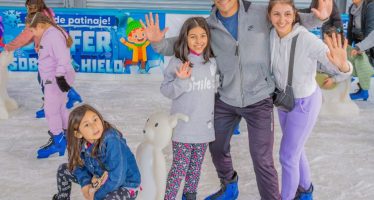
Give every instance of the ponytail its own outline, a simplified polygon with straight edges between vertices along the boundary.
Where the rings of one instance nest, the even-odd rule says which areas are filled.
[[[59,30],[62,33],[66,40],[66,44],[69,49],[72,45],[73,41],[71,37],[68,33],[67,31],[66,31],[60,26],[55,23],[47,16],[40,12],[36,12],[38,13],[34,13],[27,15],[26,22],[27,25],[28,23],[30,28],[34,28],[38,25],[37,24],[43,23],[44,24],[49,24],[53,26]]]
[[[54,23],[51,24],[51,25],[58,29],[58,31],[59,29],[61,33],[65,36],[66,42],[67,47],[70,48],[72,46],[73,42],[72,38],[67,32],[67,31],[60,26]]]

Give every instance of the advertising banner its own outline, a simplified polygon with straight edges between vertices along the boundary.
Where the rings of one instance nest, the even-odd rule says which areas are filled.
[[[111,9],[66,9],[60,8],[54,10],[56,23],[66,29],[71,36],[74,42],[71,48],[72,61],[74,68],[79,72],[94,73],[108,73],[121,74],[144,73],[152,73],[155,68],[159,68],[163,65],[164,57],[154,52],[149,42],[146,37],[139,20],[146,21],[144,19],[146,12]],[[4,27],[3,42],[6,43],[10,42],[20,34],[25,27],[26,10],[22,8],[10,7],[0,7],[0,15],[3,20]],[[37,54],[34,49],[34,45],[32,41],[30,44],[15,51],[15,59],[13,63],[9,68],[12,71],[37,71]],[[165,26],[165,13],[159,13],[160,26],[162,30]]]

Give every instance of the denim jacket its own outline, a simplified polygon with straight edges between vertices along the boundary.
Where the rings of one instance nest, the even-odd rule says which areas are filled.
[[[99,190],[95,194],[95,200],[103,199],[107,194],[120,188],[120,187],[135,188],[140,185],[140,173],[134,156],[127,145],[125,139],[121,137],[119,133],[114,129],[111,128],[104,132],[103,136],[104,138],[103,142],[100,147],[96,158],[91,155],[93,145],[87,148],[84,145],[81,150],[81,158],[84,163],[84,167],[77,167],[74,169],[73,174],[76,178],[79,184],[83,187],[91,183],[92,176],[96,176],[101,177],[104,171],[108,171],[108,178],[104,185],[101,186]]]

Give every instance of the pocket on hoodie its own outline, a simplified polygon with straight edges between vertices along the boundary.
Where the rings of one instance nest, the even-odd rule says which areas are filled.
[[[217,62],[220,62],[219,74],[220,86],[225,88],[230,85],[232,81],[235,81],[234,78],[235,73],[237,69],[235,68],[237,65],[228,59],[221,59]]]
[[[243,86],[244,86],[243,90],[250,94],[255,95],[270,86],[269,85],[270,77],[267,76],[267,67],[261,64],[255,64],[250,67],[246,68],[243,68]]]

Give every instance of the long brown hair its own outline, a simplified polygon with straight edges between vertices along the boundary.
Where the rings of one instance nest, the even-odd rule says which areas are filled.
[[[296,24],[296,23],[300,22],[300,17],[298,13],[298,11],[295,5],[293,0],[270,0],[268,6],[268,16],[270,16],[270,14],[274,6],[279,3],[283,4],[287,4],[291,6],[293,8],[295,15],[295,19],[292,25]]]
[[[205,61],[205,63],[209,61],[209,58],[214,57],[211,47],[211,43],[210,41],[211,37],[211,33],[210,32],[209,27],[206,21],[203,17],[191,17],[185,21],[180,31],[179,37],[178,38],[174,46],[175,57],[179,58],[183,62],[189,61],[188,60],[189,49],[188,46],[188,34],[190,30],[196,27],[198,27],[203,28],[207,35],[207,45],[203,52],[203,57]]]
[[[45,3],[44,0],[26,0],[25,5],[25,7],[31,6],[32,5],[36,7],[36,12],[43,12],[44,10],[47,11],[50,17],[53,17],[53,15],[50,10]],[[29,13],[27,14],[31,14],[33,13]]]
[[[28,14],[26,18],[26,24],[28,24],[30,28],[37,28],[35,27],[39,24],[49,24],[53,26],[58,29],[62,33],[66,40],[66,44],[68,48],[70,48],[73,42],[73,41],[70,35],[60,26],[55,23],[48,17],[42,13],[41,12],[37,12],[37,13]]]
[[[69,116],[67,134],[67,139],[68,161],[68,167],[71,172],[77,166],[83,167],[84,163],[80,156],[81,150],[85,142],[85,138],[77,138],[75,134],[79,131],[79,126],[83,118],[87,111],[90,111],[94,113],[98,116],[100,120],[103,124],[103,134],[100,139],[96,141],[93,145],[92,156],[97,157],[98,151],[102,144],[105,133],[108,129],[114,129],[122,136],[121,132],[109,123],[103,119],[102,115],[93,107],[87,104],[84,104],[79,106],[72,110]]]

